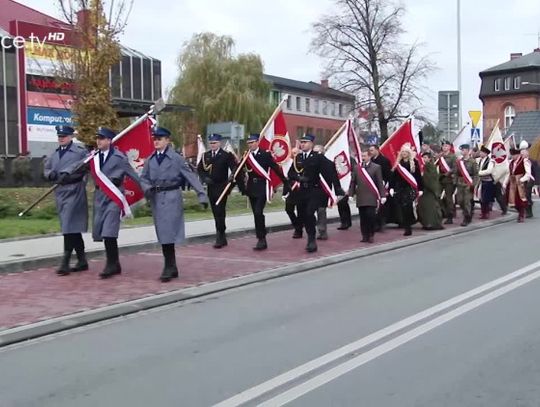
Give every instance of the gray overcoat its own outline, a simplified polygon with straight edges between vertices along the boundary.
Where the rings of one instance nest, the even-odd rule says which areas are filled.
[[[85,233],[88,228],[88,207],[86,189],[87,178],[83,173],[73,177],[66,184],[58,186],[55,190],[55,196],[57,211],[59,216],[62,234]],[[71,143],[61,157],[60,152],[60,147],[47,158],[44,165],[44,176],[53,182],[57,181],[59,175],[63,172],[70,173],[72,168],[84,159],[87,155],[87,151],[82,145]]]
[[[141,177],[142,186],[151,205],[157,237],[160,244],[179,244],[185,242],[185,228],[182,191],[179,186],[186,180],[198,194],[199,203],[209,202],[197,175],[192,171],[182,156],[169,147],[165,150],[163,160],[160,165],[155,152],[145,162]],[[175,188],[167,191],[160,190],[156,187]]]
[[[93,226],[92,234],[95,241],[100,241],[104,238],[117,238],[118,236],[120,225],[121,209],[115,202],[108,198],[106,194],[96,187],[94,195]],[[122,184],[126,175],[141,187],[139,176],[129,163],[129,160],[125,154],[111,146],[108,157],[101,168],[102,173],[108,177],[120,190],[123,194],[124,190]]]
[[[356,205],[358,208],[367,206],[376,207],[378,204],[376,195],[372,191],[372,190],[364,180],[358,175],[358,167],[355,167],[352,173],[351,187],[348,195],[356,197]],[[370,161],[366,168],[374,183],[378,190],[381,197],[385,197],[385,192],[383,183],[381,166]]]

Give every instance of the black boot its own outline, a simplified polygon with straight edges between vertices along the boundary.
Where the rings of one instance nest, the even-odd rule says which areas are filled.
[[[292,236],[293,239],[300,239],[304,236],[303,235],[302,229],[295,229],[295,230]]]
[[[216,241],[213,247],[217,249],[227,246],[227,241],[224,232],[217,232],[216,237]]]
[[[64,276],[70,274],[70,269],[69,264],[71,256],[71,251],[64,251],[63,258],[62,256],[61,264],[58,269],[57,268],[56,274],[60,276]]]
[[[361,242],[363,243],[367,243],[369,239],[368,236],[364,235],[362,235],[362,237]]]
[[[167,282],[174,278],[178,278],[179,275],[176,263],[175,248],[174,244],[162,244],[162,250],[164,257],[164,268],[160,277],[161,282]]]
[[[106,265],[103,271],[99,274],[100,278],[104,279],[109,278],[117,274],[121,274],[121,267],[119,261],[118,247],[116,238],[105,238],[104,241],[106,252]]]
[[[265,238],[263,237],[264,238],[259,238],[256,245],[253,248],[253,250],[259,251],[266,250],[267,248],[267,243]]]
[[[71,272],[76,272],[85,271],[89,269],[89,267],[84,250],[83,252],[78,252],[76,253],[77,257],[77,262],[75,266],[71,268]]]
[[[411,236],[412,234],[412,228],[410,226],[406,226],[405,229],[404,236]]]
[[[318,250],[315,237],[313,236],[308,236],[308,241],[306,247],[306,251],[310,253],[316,252]]]
[[[342,224],[336,229],[339,230],[346,230],[350,228],[352,226],[349,224]]]

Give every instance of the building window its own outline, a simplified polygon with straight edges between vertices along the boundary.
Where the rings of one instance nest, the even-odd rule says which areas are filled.
[[[504,90],[506,91],[510,90],[511,82],[511,77],[506,77],[504,81]]]
[[[310,111],[310,98],[306,98],[305,101],[305,111],[309,113]]]
[[[319,128],[316,131],[316,140],[318,144],[320,144],[324,141],[322,139],[323,137],[323,129]]]
[[[287,99],[287,101],[286,105],[288,110],[291,110],[292,97],[289,95]]]
[[[331,116],[335,116],[336,114],[336,104],[333,102],[331,102],[330,109],[330,114]]]
[[[314,112],[315,114],[319,114],[320,112],[320,101],[316,99],[314,101]]]
[[[277,106],[279,104],[280,100],[280,92],[277,90],[273,90],[271,93],[271,103],[273,106]]]
[[[513,105],[509,105],[505,108],[504,113],[504,119],[505,129],[509,129],[512,124],[516,114],[515,109]]]
[[[332,130],[326,129],[325,132],[325,137],[326,141],[329,141],[331,139],[332,135]]]
[[[327,115],[328,113],[328,103],[327,101],[323,101],[322,113],[323,115]]]
[[[343,111],[343,106],[344,105],[340,104],[338,106],[338,111],[339,117],[343,117],[344,116]]]
[[[304,128],[300,126],[297,127],[297,131],[296,133],[297,139],[300,139],[305,134],[304,132]]]
[[[501,79],[499,78],[500,79],[495,79],[494,84],[494,89],[496,92],[500,91],[501,83]]]
[[[296,109],[297,111],[301,111],[301,97],[296,97]]]
[[[306,131],[306,135],[307,134],[313,135],[313,128],[309,127],[307,127]]]
[[[521,76],[518,76],[514,78],[514,89],[516,90],[520,89],[521,83]]]

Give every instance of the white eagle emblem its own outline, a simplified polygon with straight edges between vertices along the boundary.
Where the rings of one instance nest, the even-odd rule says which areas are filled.
[[[135,171],[140,174],[142,172],[145,160],[142,158],[140,158],[140,154],[139,150],[135,149],[129,149],[126,153],[127,156],[130,164]]]
[[[351,171],[350,163],[344,151],[342,151],[342,152],[335,156],[334,161],[335,167],[338,175],[340,179],[348,175]]]
[[[286,139],[282,136],[275,136],[271,143],[270,148],[272,154],[276,162],[279,164],[285,161],[289,158],[290,154],[290,148],[289,144]]]

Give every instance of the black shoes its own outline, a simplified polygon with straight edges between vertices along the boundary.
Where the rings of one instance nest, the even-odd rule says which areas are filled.
[[[117,274],[121,274],[121,268],[120,263],[107,263],[104,269],[99,275],[101,279],[106,279],[111,277]]]
[[[179,274],[176,265],[166,265],[164,268],[162,273],[160,277],[160,281],[163,282],[168,282],[172,279],[174,278],[178,278]]]
[[[71,268],[71,272],[76,272],[85,271],[89,269],[89,266],[84,252],[81,253],[77,253],[77,262],[75,266]]]
[[[216,236],[216,241],[213,247],[217,249],[227,246],[228,244],[226,237],[224,232],[218,232]]]
[[[267,248],[267,243],[265,238],[262,238],[258,239],[257,243],[253,248],[253,250],[259,251],[266,250]]]
[[[308,238],[308,242],[306,246],[306,250],[308,253],[312,253],[317,251],[318,250],[316,242],[317,241],[313,238]]]
[[[351,226],[350,224],[346,225],[345,224],[341,224],[337,229],[338,230],[346,230],[350,228]]]
[[[57,275],[62,276],[69,275],[71,270],[69,264],[71,256],[71,251],[65,251],[62,258],[61,263],[59,267],[56,272]]]
[[[292,236],[293,239],[301,239],[303,236],[302,230],[295,230]]]

